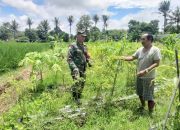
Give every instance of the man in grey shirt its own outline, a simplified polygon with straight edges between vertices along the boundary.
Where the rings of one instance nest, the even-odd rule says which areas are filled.
[[[161,59],[161,55],[160,50],[156,47],[152,45],[153,40],[153,36],[150,34],[143,34],[141,38],[142,46],[144,46],[140,48],[131,56],[124,56],[120,58],[123,60],[128,61],[132,61],[136,59],[138,60],[137,65],[137,78],[136,89],[137,95],[138,95],[142,105],[140,108],[141,110],[144,109],[145,105],[145,101],[148,101],[148,105],[149,111],[152,114],[155,103],[153,98],[154,88],[154,84],[153,80],[155,77],[155,68],[158,67]]]

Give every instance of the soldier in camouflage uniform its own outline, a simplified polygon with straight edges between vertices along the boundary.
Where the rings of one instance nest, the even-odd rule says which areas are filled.
[[[86,76],[85,73],[87,65],[91,66],[90,61],[89,63],[90,57],[88,53],[86,45],[85,46],[84,42],[86,35],[84,30],[78,30],[77,33],[77,39],[76,43],[74,43],[69,46],[68,55],[67,62],[68,60],[69,67],[71,71],[71,75],[74,81],[74,83],[71,88],[72,95],[75,101],[79,104],[83,88],[84,88]]]

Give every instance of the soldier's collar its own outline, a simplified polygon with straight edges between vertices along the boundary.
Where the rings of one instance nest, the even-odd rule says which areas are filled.
[[[80,46],[84,45],[84,43],[80,44],[82,43],[76,42],[78,46],[79,44]]]

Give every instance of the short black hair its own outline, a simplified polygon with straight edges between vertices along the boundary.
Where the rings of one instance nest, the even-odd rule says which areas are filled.
[[[152,43],[154,40],[153,35],[148,33],[147,34],[146,38],[147,36],[147,40],[150,40]]]

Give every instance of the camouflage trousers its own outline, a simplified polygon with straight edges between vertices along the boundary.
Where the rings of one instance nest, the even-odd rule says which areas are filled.
[[[71,87],[71,92],[74,99],[75,100],[80,99],[82,94],[83,89],[85,84],[86,75],[85,72],[80,71],[79,73],[79,77],[81,78],[77,79],[76,79],[73,74],[71,74],[74,82],[72,86]]]

